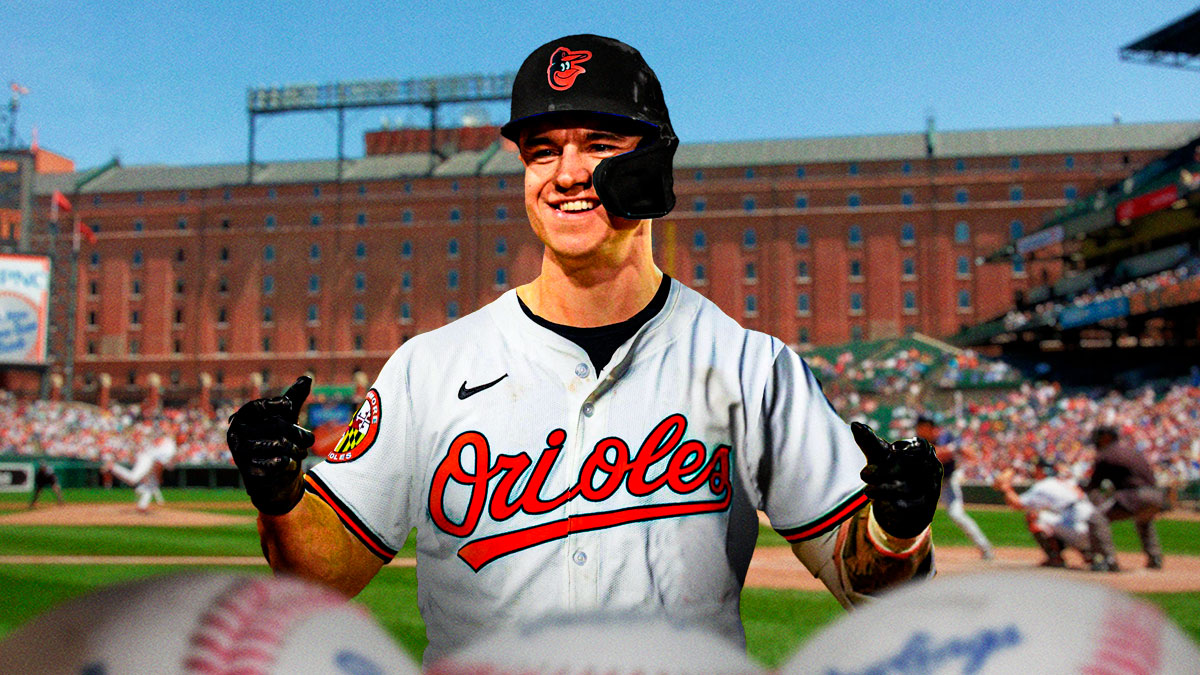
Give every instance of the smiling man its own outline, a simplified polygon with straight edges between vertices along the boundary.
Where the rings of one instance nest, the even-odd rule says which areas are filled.
[[[501,132],[516,143],[525,172],[525,205],[532,229],[545,245],[540,275],[476,312],[404,344],[385,365],[336,450],[303,477],[298,467],[312,436],[295,424],[310,383],[303,377],[281,397],[248,402],[230,421],[229,445],[260,515],[263,550],[272,566],[357,594],[416,528],[418,599],[429,637],[426,663],[492,630],[559,614],[615,610],[667,616],[744,643],[738,600],[758,533],[756,509],[763,510],[803,563],[846,607],[914,577],[932,575],[931,522],[940,486],[941,467],[930,444],[916,439],[887,444],[864,426],[849,427],[835,414],[805,363],[779,340],[741,327],[708,300],[662,273],[652,260],[651,223],[673,208],[672,159],[678,145],[657,78],[636,50],[613,39],[580,34],[551,41],[528,56],[514,82],[511,119]]]

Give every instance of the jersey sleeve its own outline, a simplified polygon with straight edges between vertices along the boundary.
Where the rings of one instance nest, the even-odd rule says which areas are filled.
[[[823,393],[814,375],[801,358],[787,347],[781,347],[764,382],[756,405],[753,398],[747,398],[746,447],[756,460],[752,480],[757,491],[758,507],[766,512],[774,529],[792,544],[819,537],[833,530],[867,503],[859,473],[865,465],[865,458],[853,439],[848,424],[840,418]]]
[[[415,522],[416,503],[419,499],[416,452],[411,439],[415,436],[413,411],[402,349],[390,359],[350,421],[346,430],[335,448],[327,454],[323,462],[313,467],[305,476],[305,488],[327,503],[351,532],[377,556],[386,562],[392,559],[407,538]]]

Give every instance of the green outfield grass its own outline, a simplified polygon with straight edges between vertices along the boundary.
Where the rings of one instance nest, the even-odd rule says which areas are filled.
[[[258,556],[260,551],[254,524],[249,523],[206,528],[144,527],[0,526],[0,555],[31,554],[60,555],[185,555]],[[184,570],[222,570],[245,574],[269,574],[266,566],[69,565],[47,564],[39,565],[0,565],[0,638],[38,614],[67,599],[116,582]],[[742,611],[750,656],[770,668],[780,665],[808,636],[844,613],[829,593],[750,588],[742,593]],[[415,570],[390,565],[357,597],[407,652],[418,658],[425,645],[424,626],[417,609]],[[969,511],[997,546],[1033,546],[1020,514],[1006,510],[982,509]],[[1142,595],[1162,608],[1184,631],[1200,643],[1200,593]],[[1166,552],[1200,555],[1200,522],[1161,521],[1157,526]],[[218,511],[251,514],[251,508],[227,505],[246,499],[238,490],[168,490],[167,502],[212,502]],[[67,500],[74,502],[132,502],[132,490],[77,489],[68,491]],[[941,511],[934,521],[936,543],[944,545],[969,545],[969,541]],[[1141,550],[1129,523],[1114,524],[1114,535],[1121,550]],[[761,528],[759,544],[766,546],[787,545],[771,528]],[[0,495],[0,501],[24,501],[29,496]],[[411,538],[399,556],[414,555]]]

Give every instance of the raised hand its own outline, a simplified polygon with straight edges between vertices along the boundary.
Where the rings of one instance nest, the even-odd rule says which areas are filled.
[[[302,376],[279,397],[256,399],[245,404],[232,415],[227,433],[227,442],[252,502],[260,512],[271,515],[281,515],[290,511],[300,500],[303,494],[301,480],[302,464],[315,440],[313,433],[297,424],[301,409],[310,392],[312,380],[306,376]]]
[[[880,438],[865,424],[854,422],[850,424],[853,436],[868,462],[859,475],[867,486],[865,493],[871,500],[875,519],[886,533],[894,537],[907,539],[919,536],[932,521],[940,492],[943,469],[932,444],[919,438],[903,439],[890,444]]]

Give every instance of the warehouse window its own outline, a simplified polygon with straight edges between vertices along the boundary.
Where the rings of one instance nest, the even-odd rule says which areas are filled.
[[[693,210],[696,212],[704,212],[706,208],[706,200],[702,198],[698,198],[693,201]]]
[[[910,279],[916,276],[916,272],[915,259],[910,257],[902,259],[902,278]]]
[[[447,253],[449,258],[456,258],[460,255],[460,250],[459,243],[457,239],[449,239],[447,246]]]
[[[749,283],[755,283],[757,280],[756,268],[754,263],[747,263],[744,268],[744,282]]]
[[[861,293],[855,292],[850,294],[850,310],[852,314],[861,314],[863,310],[863,297]]]
[[[322,221],[322,217],[320,213],[315,213],[310,216],[310,222],[312,226],[317,226],[321,225]]]
[[[310,275],[308,283],[308,293],[318,293],[320,290],[320,279],[319,275]]]
[[[264,223],[265,229],[270,230],[274,230],[276,226],[276,216],[269,214],[265,216]]]
[[[271,306],[264,306],[262,312],[262,323],[269,324],[273,323],[273,310]]]
[[[696,264],[693,269],[693,284],[702,285],[707,283],[706,272],[706,267],[702,264]]]
[[[411,241],[406,240],[401,243],[400,252],[402,258],[407,259],[411,258],[413,254],[413,245]]]
[[[901,201],[902,205],[907,206],[912,206],[915,202],[915,197],[911,191],[904,191],[901,195]]]
[[[753,317],[757,315],[757,300],[755,295],[746,295],[744,301],[744,315],[748,317]]]
[[[850,246],[861,246],[863,239],[861,226],[857,225],[851,225],[848,229],[848,242]]]
[[[507,273],[505,268],[498,268],[495,273],[494,282],[495,287],[503,287],[507,285]]]
[[[748,212],[754,211],[756,208],[756,201],[754,197],[745,197],[743,200],[743,209]]]
[[[271,245],[266,245],[263,250],[263,256],[265,262],[274,262],[276,255],[274,247]]]
[[[961,310],[969,310],[971,306],[971,298],[969,290],[963,289],[958,292],[958,308]]]
[[[1019,202],[1023,201],[1023,188],[1020,186],[1011,186],[1009,190],[1009,197],[1010,201],[1015,202]]]
[[[495,250],[495,254],[498,256],[504,256],[507,252],[507,245],[505,237],[500,237],[496,239]]]
[[[449,270],[447,273],[447,287],[451,290],[456,290],[459,286],[459,274],[457,270]]]
[[[805,178],[806,170],[804,166],[797,166],[795,172],[796,178]]]
[[[355,257],[360,260],[366,259],[367,253],[367,245],[363,242],[356,242],[355,251]]]
[[[496,210],[496,219],[502,221],[507,220],[508,216],[507,208],[503,206],[499,206]]]
[[[706,247],[706,236],[704,230],[696,230],[693,233],[692,244],[693,250],[704,250]]]
[[[1071,201],[1075,200],[1077,197],[1077,190],[1075,186],[1069,185],[1064,187],[1064,196],[1066,200]]]
[[[360,292],[360,293],[365,291],[366,281],[365,274],[361,272],[356,272],[354,279],[354,288],[355,292]]]
[[[798,248],[808,248],[811,242],[810,233],[806,226],[799,226],[796,231],[795,242]]]
[[[412,223],[414,219],[414,213],[409,209],[405,209],[402,213],[402,217],[401,219],[402,223]]]
[[[954,234],[954,240],[956,244],[967,244],[970,240],[970,227],[968,223],[964,221],[960,221],[955,225]]]
[[[807,209],[809,204],[808,196],[805,194],[797,194],[794,201],[794,205],[796,209]]]
[[[915,226],[910,223],[903,223],[901,226],[900,241],[901,245],[910,246],[915,243]]]
[[[862,265],[861,260],[853,259],[849,263],[849,272],[850,280],[855,281],[860,281],[862,278]]]
[[[847,198],[847,203],[850,208],[858,208],[861,204],[861,198],[859,194],[855,193],[850,193]]]
[[[1010,239],[1015,241],[1023,237],[1024,231],[1023,233],[1024,227],[1022,221],[1012,221],[1010,224]]]
[[[446,315],[448,319],[456,319],[459,315],[459,307],[458,303],[454,301],[451,301],[447,303]]]
[[[412,289],[412,280],[410,272],[405,271],[401,275],[401,286],[402,290],[409,291]]]
[[[803,283],[807,283],[810,279],[809,265],[807,261],[798,261],[796,267],[796,273],[797,281]]]
[[[367,214],[364,212],[359,212],[356,216],[356,224],[359,226],[365,226],[367,223]]]
[[[310,248],[310,260],[316,261],[320,259],[321,253],[319,244],[313,243]]]
[[[411,321],[412,318],[411,313],[411,309],[410,304],[406,302],[400,304],[399,315],[401,321],[406,323]]]
[[[319,314],[318,310],[318,306],[315,304],[309,304],[307,311],[307,321],[310,323],[314,323],[318,321]]]
[[[365,306],[361,303],[356,303],[353,308],[353,322],[362,324],[361,323],[365,322],[366,318]]]
[[[915,312],[916,308],[916,295],[914,291],[910,290],[906,290],[903,294],[903,310],[906,312]]]
[[[455,208],[450,210],[449,217],[450,222],[459,222],[461,219],[461,209]]]
[[[757,242],[756,233],[753,228],[747,228],[743,233],[743,243],[742,241],[743,248],[750,249],[755,247]]]
[[[955,199],[956,203],[963,204],[968,203],[969,199],[969,195],[967,189],[958,189],[955,194]]]
[[[956,260],[956,273],[958,277],[963,278],[970,276],[970,262],[968,256],[958,256]]]
[[[808,293],[800,293],[797,297],[797,314],[803,316],[808,316],[811,312],[810,297]]]

